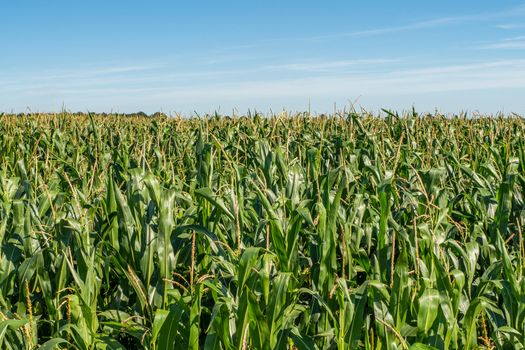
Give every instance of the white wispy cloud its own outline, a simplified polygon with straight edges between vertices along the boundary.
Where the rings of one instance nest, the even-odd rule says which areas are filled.
[[[276,65],[269,65],[263,68],[270,70],[286,70],[295,71],[318,72],[326,72],[337,71],[343,68],[352,67],[360,67],[372,65],[379,65],[389,63],[398,62],[398,59],[356,59],[354,60],[339,60],[319,61],[315,61],[296,63],[291,63]]]
[[[482,49],[495,50],[518,49],[525,49],[525,36],[515,36],[517,37],[506,38],[496,42],[481,45],[476,48]]]
[[[4,74],[0,81],[1,87],[7,87],[30,84],[37,85],[37,84],[71,80],[88,80],[92,78],[103,77],[113,77],[124,74],[126,75],[153,70],[159,67],[158,66],[150,65],[135,65],[131,66],[110,66],[84,67],[73,69],[55,69],[32,72]]]
[[[344,73],[344,68],[351,68],[362,69],[366,67],[378,68],[378,66],[400,61],[397,59],[374,59],[330,60],[286,63],[273,65],[254,65],[241,68],[219,69],[212,69],[206,64],[190,67],[175,65],[165,65],[162,70],[157,66],[146,65],[121,67],[100,67],[96,68],[46,72],[48,73],[18,75],[11,79],[0,79],[0,92],[9,93],[20,92],[29,92],[40,95],[51,92],[71,95],[81,90],[91,94],[97,91],[108,93],[118,91],[140,92],[147,86],[153,85],[156,89],[185,84],[193,86],[197,86],[220,80],[223,81],[242,80],[248,77],[255,79],[261,76],[293,72],[304,73]]]
[[[429,20],[411,23],[404,25],[369,29],[359,30],[343,33],[331,34],[315,36],[310,37],[307,39],[319,40],[336,38],[349,37],[361,37],[372,36],[391,33],[414,30],[419,29],[425,28],[429,28],[460,21],[467,17],[444,17]]]
[[[471,14],[456,16],[441,17],[408,23],[403,25],[359,30],[343,33],[330,34],[308,37],[307,39],[319,40],[326,39],[346,37],[362,37],[379,35],[428,28],[439,27],[454,24],[469,22],[485,21],[501,19],[513,17],[520,17],[525,15],[525,5],[521,5],[500,11]]]
[[[398,69],[390,66],[390,71],[370,73],[361,71],[348,74],[329,74],[299,78],[284,78],[277,76],[255,79],[247,77],[243,81],[225,80],[188,85],[183,83],[134,85],[123,84],[114,86],[71,86],[52,89],[37,89],[29,91],[24,95],[15,94],[22,103],[30,96],[38,96],[50,102],[51,109],[60,107],[62,102],[76,110],[100,108],[100,110],[109,110],[109,106],[117,108],[120,106],[129,111],[146,109],[169,108],[184,106],[189,109],[198,108],[201,112],[206,105],[213,109],[219,106],[276,106],[292,106],[294,101],[307,101],[311,99],[319,101],[345,101],[361,96],[366,99],[374,99],[384,106],[385,98],[400,101],[414,101],[415,97],[425,94],[434,105],[440,103],[430,96],[455,99],[461,107],[461,96],[489,96],[485,91],[508,89],[519,91],[525,90],[525,59],[523,60],[497,60],[469,64],[428,66],[415,69]],[[525,108],[519,101],[514,101],[514,111],[523,112],[520,108]],[[486,101],[471,99],[473,107]],[[496,93],[495,100],[506,97]]]
[[[62,84],[27,86],[27,92],[42,95],[80,95],[85,94],[86,98],[94,98],[109,94],[151,99],[159,102],[174,99],[183,99],[197,102],[203,99],[237,99],[242,98],[248,100],[262,97],[337,96],[347,95],[352,96],[364,94],[387,94],[391,95],[429,92],[474,90],[498,88],[525,88],[525,59],[523,60],[503,60],[457,65],[432,66],[413,69],[397,69],[392,67],[386,72],[358,71],[346,74],[330,74],[297,78],[283,78],[277,75],[270,78],[259,77],[251,79],[248,75],[241,82],[237,79],[221,79],[221,82],[207,81],[190,85],[174,81],[163,84],[156,84],[164,79],[162,75],[149,77],[146,85],[139,77],[133,85],[123,82],[108,86],[108,81],[102,77],[87,84],[81,81],[69,81]]]
[[[519,29],[525,28],[525,23],[504,23],[506,24],[502,24],[496,25],[496,28],[502,29],[506,30]]]
[[[148,71],[158,68],[160,66],[152,65],[132,65],[128,66],[108,66],[90,67],[86,67],[68,70],[51,70],[39,75],[38,74],[32,77],[32,79],[39,80],[59,79],[74,78],[86,78],[100,76],[114,75],[124,73],[132,73]]]
[[[177,87],[158,89],[154,97],[155,101],[163,101],[172,100],[177,101],[196,102],[205,99],[209,101],[233,101],[282,98],[309,97],[315,98],[328,97],[333,99],[345,97],[350,98],[361,95],[390,95],[394,96],[425,93],[442,92],[453,93],[457,92],[507,88],[525,88],[525,60],[508,60],[462,65],[455,65],[431,67],[419,69],[394,70],[385,74],[355,74],[335,76],[334,75],[291,79],[274,79],[251,81],[209,84],[193,87]]]

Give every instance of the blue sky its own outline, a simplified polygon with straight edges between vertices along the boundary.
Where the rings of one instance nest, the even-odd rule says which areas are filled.
[[[228,1],[6,1],[0,4],[0,111],[60,111],[62,106],[71,111],[96,111],[190,113],[222,112],[229,115],[234,108],[240,113],[255,109],[265,112],[282,110],[324,112],[353,105],[373,111],[386,108],[402,111],[414,107],[420,111],[457,112],[461,111],[500,112],[525,114],[525,1]]]

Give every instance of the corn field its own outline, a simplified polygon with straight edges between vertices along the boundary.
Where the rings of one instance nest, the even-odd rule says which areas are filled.
[[[517,117],[472,118],[390,113],[384,117],[353,113],[313,117],[305,115],[181,118],[130,116],[74,115],[66,114],[0,115],[0,349],[154,349],[525,349],[525,296],[523,227],[525,223],[525,121]]]

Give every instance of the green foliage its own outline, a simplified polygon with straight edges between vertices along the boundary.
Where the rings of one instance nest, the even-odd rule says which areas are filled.
[[[0,116],[0,347],[7,349],[227,349],[523,349],[525,345],[525,249],[522,232],[525,216],[524,188],[525,184],[525,122],[516,118],[454,118],[389,114],[384,118],[353,114],[326,117],[295,116],[173,119],[162,116],[48,115]]]

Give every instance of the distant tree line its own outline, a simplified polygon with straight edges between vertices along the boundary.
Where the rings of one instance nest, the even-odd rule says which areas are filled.
[[[107,112],[100,113],[78,112],[74,112],[64,111],[59,113],[37,113],[33,112],[25,113],[10,113],[0,112],[0,117],[9,116],[14,116],[22,118],[27,117],[38,115],[40,114],[45,115],[56,114],[57,116],[61,115],[73,117],[80,117],[90,115],[101,117],[110,117],[117,116],[121,117],[140,118],[166,118],[169,116],[162,112],[157,112],[150,114],[141,111],[133,113],[105,113]]]

